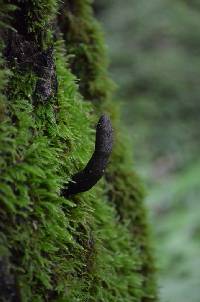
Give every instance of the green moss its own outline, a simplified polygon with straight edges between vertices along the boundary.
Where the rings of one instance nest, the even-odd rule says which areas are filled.
[[[86,99],[97,103],[102,101],[106,98],[110,98],[114,85],[108,76],[107,69],[108,62],[107,60],[103,35],[99,25],[92,15],[91,0],[74,0],[76,1],[69,0],[65,0],[61,6],[61,14],[58,15],[58,24],[65,40],[67,52],[72,70],[79,80],[79,88],[81,93]]]
[[[57,68],[60,86],[57,103],[59,110],[56,115],[51,104],[34,109],[29,100],[32,85],[31,76],[22,77],[12,80],[17,82],[18,92],[25,86],[26,93],[18,99],[15,93],[10,108],[11,117],[15,116],[15,126],[8,119],[1,132],[1,152],[5,155],[1,164],[1,192],[0,197],[3,204],[4,227],[1,231],[6,238],[8,251],[10,246],[14,247],[12,256],[16,258],[12,264],[21,290],[23,301],[42,301],[54,297],[53,302],[63,298],[76,302],[78,298],[95,300],[98,296],[98,301],[129,301],[132,293],[136,297],[140,295],[141,278],[137,271],[139,265],[138,254],[134,247],[134,243],[125,226],[119,224],[114,210],[103,193],[103,182],[90,192],[77,197],[72,202],[60,197],[58,193],[64,182],[66,182],[75,169],[79,169],[88,158],[93,146],[94,134],[91,129],[90,104],[84,103],[77,91],[77,87],[71,74],[64,66],[64,61],[58,55]],[[84,147],[82,137],[84,135]]]
[[[6,258],[8,272],[0,272],[0,279],[9,279],[15,294],[23,301],[70,301],[127,302],[134,301],[139,302],[155,301],[154,267],[152,261],[145,211],[143,207],[143,190],[139,180],[130,168],[132,164],[130,154],[126,153],[127,144],[119,130],[120,125],[112,102],[110,101],[112,86],[107,74],[103,43],[100,29],[93,17],[89,1],[66,1],[64,5],[66,10],[62,15],[73,21],[71,25],[66,27],[67,54],[73,55],[73,60],[66,58],[64,41],[58,41],[55,45],[55,57],[58,82],[58,94],[47,101],[35,103],[33,96],[37,79],[36,75],[28,69],[13,68],[7,84],[7,98],[2,98],[2,104],[5,104],[4,117],[0,122],[0,200],[1,204],[0,245],[0,262]],[[78,195],[69,200],[60,196],[60,191],[67,183],[73,174],[84,166],[93,151],[95,138],[94,125],[98,119],[97,115],[103,110],[111,113],[115,130],[115,144],[110,165],[106,175],[91,191]],[[50,20],[55,12],[56,4],[52,2],[40,1],[31,2],[34,6],[27,24],[31,24],[29,28],[45,28],[43,23],[36,23],[33,17],[38,9],[41,21],[44,8],[49,5],[44,20]],[[93,101],[100,101],[95,105],[91,102],[85,102],[83,97]],[[10,288],[2,295],[5,301]],[[60,19],[62,31],[66,25]],[[34,29],[33,34],[37,41],[37,34]]]
[[[109,198],[116,208],[121,223],[126,225],[128,231],[132,234],[135,246],[139,254],[141,264],[139,268],[139,273],[143,276],[142,285],[143,293],[142,291],[141,301],[156,301],[156,289],[155,268],[151,243],[150,233],[148,228],[146,210],[144,206],[143,200],[145,196],[143,185],[135,172],[130,168],[133,166],[132,159],[130,152],[130,147],[126,136],[125,136],[119,132],[117,134],[115,147],[111,159],[111,163],[107,172],[108,190]]]
[[[73,165],[77,168],[87,155],[87,150],[82,155],[82,135],[84,135],[89,152],[91,147],[89,121],[87,117],[88,105],[84,105],[77,93],[77,89],[72,75],[64,69],[65,73],[61,72],[59,97],[57,101],[58,113],[53,102],[46,105],[34,108],[30,101],[34,80],[32,75],[13,75],[9,88],[15,92],[10,96],[9,111],[10,118],[2,124],[1,139],[1,151],[3,155],[1,167],[1,192],[0,197],[4,209],[5,221],[3,233],[7,235],[9,243],[14,246],[16,255],[21,254],[15,265],[16,273],[23,268],[24,273],[20,273],[19,281],[25,292],[29,297],[26,301],[32,301],[33,297],[41,295],[45,297],[52,288],[51,279],[58,262],[63,263],[64,267],[59,269],[61,278],[67,269],[72,273],[75,268],[79,263],[81,254],[68,266],[66,259],[67,249],[72,248],[71,254],[80,254],[80,247],[73,239],[69,230],[70,226],[69,221],[64,214],[63,207],[68,211],[75,205],[59,197],[59,190],[63,183],[69,179]],[[81,131],[77,119],[86,126]]]
[[[74,1],[66,0],[64,6],[68,8],[60,19],[61,27],[62,28],[68,52],[72,57],[71,63],[72,71],[76,74],[80,81],[80,89],[86,100],[93,100],[96,112],[105,111],[110,112],[115,130],[115,143],[111,163],[106,175],[108,195],[116,209],[122,223],[128,225],[127,228],[134,237],[135,246],[139,252],[141,264],[140,269],[140,273],[143,277],[141,301],[156,301],[156,288],[154,260],[152,256],[151,243],[149,231],[147,225],[147,219],[143,201],[144,197],[143,188],[138,177],[132,170],[132,156],[129,151],[130,149],[126,136],[122,133],[123,129],[119,120],[118,105],[114,104],[111,99],[113,86],[108,77],[107,72],[107,60],[103,40],[103,36],[100,28],[93,16],[91,5],[91,1]]]

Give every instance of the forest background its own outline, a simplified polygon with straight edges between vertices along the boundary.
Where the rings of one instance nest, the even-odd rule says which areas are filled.
[[[127,126],[134,150],[135,165],[145,181],[148,193],[146,202],[150,210],[152,222],[155,234],[156,252],[159,265],[159,279],[160,293],[162,302],[174,301],[179,302],[198,302],[200,294],[200,260],[199,256],[200,244],[200,205],[199,201],[200,189],[199,131],[200,87],[200,4],[198,0],[187,1],[171,0],[127,0],[123,2],[119,0],[96,0],[94,5],[96,14],[104,26],[111,61],[110,72],[118,86],[116,98],[122,102],[123,118]]]

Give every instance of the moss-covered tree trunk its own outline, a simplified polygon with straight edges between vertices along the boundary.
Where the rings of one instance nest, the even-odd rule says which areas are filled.
[[[117,105],[112,100],[113,85],[107,74],[107,65],[102,34],[98,24],[94,18],[89,0],[67,0],[63,1],[49,0],[11,0],[1,2],[1,63],[0,82],[1,88],[0,111],[0,296],[0,301],[54,301],[143,302],[157,301],[153,261],[143,201],[143,190],[140,182],[132,169],[131,154],[119,122]],[[95,139],[95,125],[102,114],[110,116],[114,130],[114,142],[112,155],[104,176],[89,191],[80,193],[76,190],[69,194],[70,180],[82,170],[93,154]],[[104,149],[101,153],[96,152],[92,160],[96,163],[96,158],[104,156],[104,150],[109,153],[111,148]],[[106,124],[104,128],[106,137],[104,143],[110,142]],[[85,181],[85,169],[81,180]],[[107,123],[110,119],[106,118],[102,123]],[[98,175],[104,172],[103,167]]]

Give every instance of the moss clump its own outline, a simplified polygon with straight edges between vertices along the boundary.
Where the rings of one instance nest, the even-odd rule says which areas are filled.
[[[111,90],[110,81],[107,76],[102,37],[99,27],[93,18],[90,3],[86,1],[65,1],[63,14],[57,16],[65,41],[53,42],[53,34],[51,26],[47,27],[56,18],[58,4],[54,1],[27,1],[26,11],[22,9],[23,1],[17,1],[25,31],[20,31],[18,24],[18,13],[14,14],[12,24],[19,33],[25,43],[38,43],[41,51],[49,45],[54,45],[54,56],[58,85],[58,92],[44,101],[35,102],[35,89],[37,85],[38,77],[30,63],[24,68],[12,60],[12,69],[6,85],[6,92],[1,100],[3,117],[0,121],[0,199],[1,203],[0,244],[0,279],[2,286],[1,301],[12,301],[13,297],[18,301],[107,301],[139,302],[156,301],[154,278],[154,267],[152,263],[145,212],[142,203],[143,195],[140,182],[130,169],[130,157],[125,151],[123,146],[124,138],[119,135],[119,124],[116,116],[111,109],[113,105],[110,100]],[[94,125],[97,120],[97,116],[101,110],[107,110],[112,116],[115,127],[116,139],[111,162],[105,178],[100,181],[92,190],[69,199],[60,196],[60,192],[75,172],[81,169],[88,160],[94,148]],[[38,28],[44,33],[39,39]],[[85,102],[84,99],[99,102]],[[69,58],[66,53],[74,56]],[[66,27],[65,17],[68,23]],[[7,35],[12,39],[13,35]]]
[[[91,4],[91,0],[65,0],[60,8],[60,13],[58,16],[58,25],[63,35],[63,37],[66,43],[66,50],[69,57],[69,60],[72,71],[77,77],[79,80],[79,89],[81,93],[86,99],[96,103],[103,101],[111,97],[111,94],[114,86],[107,73],[107,66],[108,64],[105,50],[105,46],[102,32],[99,25],[93,16]]]

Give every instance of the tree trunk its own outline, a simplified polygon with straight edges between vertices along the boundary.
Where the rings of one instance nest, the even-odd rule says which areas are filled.
[[[107,74],[107,61],[101,29],[93,16],[90,0],[66,0],[62,2],[40,0],[14,1],[1,2],[2,69],[0,75],[1,94],[0,107],[0,210],[1,214],[0,229],[0,284],[1,301],[124,301],[150,302],[156,300],[155,270],[145,212],[143,205],[143,187],[132,169],[131,156],[128,143],[123,134],[119,122],[117,105],[112,100],[113,84]],[[94,151],[95,135],[94,127],[99,119],[96,134],[96,146]],[[114,145],[112,137],[114,128]],[[87,185],[83,184],[87,177]]]

